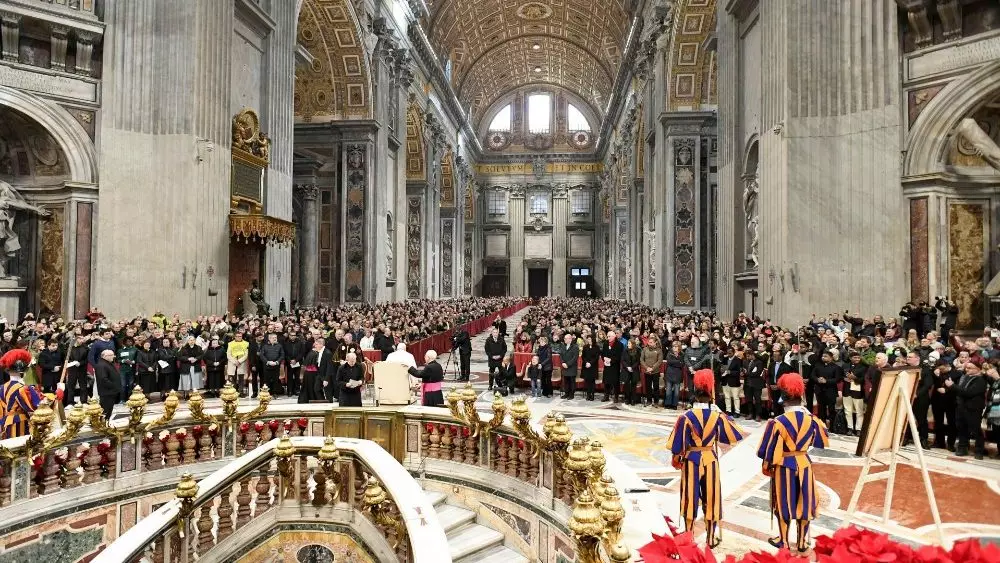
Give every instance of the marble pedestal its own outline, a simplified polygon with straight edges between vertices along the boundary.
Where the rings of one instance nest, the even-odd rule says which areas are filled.
[[[27,288],[21,285],[19,278],[0,278],[0,316],[4,317],[8,319],[8,324],[16,324],[19,319],[21,297],[25,293]]]

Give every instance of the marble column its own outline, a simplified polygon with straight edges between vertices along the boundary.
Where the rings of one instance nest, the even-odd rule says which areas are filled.
[[[300,192],[302,199],[302,219],[301,226],[302,232],[299,264],[300,264],[300,291],[301,307],[313,307],[316,303],[316,299],[319,269],[318,232],[318,188],[313,184],[302,184],[296,186],[296,190]]]
[[[568,295],[567,288],[568,279],[567,266],[567,242],[568,238],[567,229],[567,222],[570,215],[568,190],[564,185],[554,189],[552,194],[553,244],[551,279],[552,296],[564,297]]]
[[[508,295],[516,296],[525,295],[527,291],[525,284],[524,253],[525,196],[524,187],[516,187],[510,191],[508,205],[509,223],[511,227],[509,243],[510,262],[509,267],[509,280]]]

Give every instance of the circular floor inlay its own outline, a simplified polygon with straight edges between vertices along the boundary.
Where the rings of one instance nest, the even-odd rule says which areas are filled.
[[[334,563],[334,554],[330,549],[324,546],[315,544],[311,544],[300,548],[296,554],[296,560],[300,563]]]

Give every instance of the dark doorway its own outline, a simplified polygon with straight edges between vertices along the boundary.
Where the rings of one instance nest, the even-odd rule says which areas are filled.
[[[502,297],[507,296],[507,281],[508,279],[506,275],[483,275],[482,288],[481,293],[482,297]]]
[[[534,299],[548,296],[548,269],[538,268],[532,268],[528,270],[528,287],[529,297]]]

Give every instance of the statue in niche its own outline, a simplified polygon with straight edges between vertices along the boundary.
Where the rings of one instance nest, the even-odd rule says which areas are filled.
[[[14,227],[15,218],[17,211],[24,211],[34,213],[40,216],[49,216],[50,212],[42,208],[29,203],[8,183],[0,181],[0,236],[3,240],[4,253],[7,260],[16,256],[21,247],[18,235]],[[9,278],[6,271],[6,260],[0,260],[0,278]]]
[[[759,242],[759,221],[758,208],[759,186],[756,174],[745,176],[744,181],[743,205],[744,215],[746,222],[745,253],[748,266],[752,269],[757,269],[759,262],[758,252]]]

